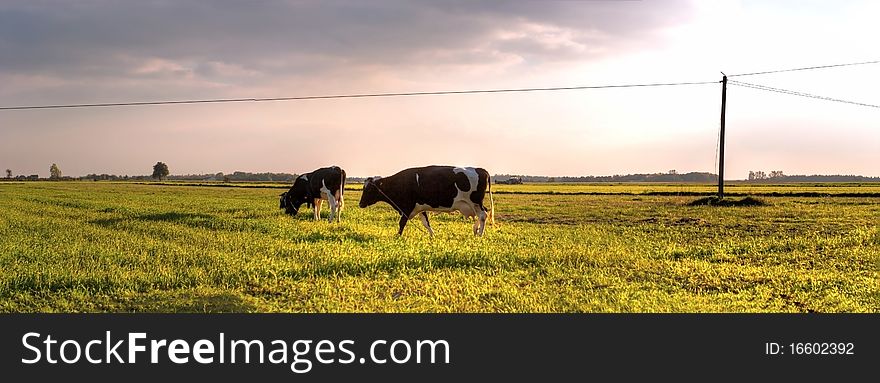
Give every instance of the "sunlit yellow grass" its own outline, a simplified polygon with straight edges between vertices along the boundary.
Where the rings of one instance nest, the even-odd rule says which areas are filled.
[[[359,191],[347,190],[342,223],[312,222],[305,210],[297,217],[284,216],[278,208],[277,189],[169,186],[92,182],[0,184],[0,311],[79,311],[398,312],[880,312],[878,264],[880,257],[880,198],[819,197],[765,197],[768,206],[748,207],[686,206],[693,196],[495,194],[498,222],[482,239],[471,236],[470,222],[458,215],[431,215],[436,237],[430,238],[418,222],[411,223],[402,237],[396,237],[396,213],[384,204],[358,210]],[[630,187],[636,193],[651,188],[697,188],[678,185],[536,185],[506,185],[528,191],[604,191]],[[777,193],[804,188],[873,188],[878,186],[774,186]]]

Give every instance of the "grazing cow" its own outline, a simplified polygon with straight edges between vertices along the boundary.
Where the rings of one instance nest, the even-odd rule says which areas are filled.
[[[489,174],[485,169],[468,167],[438,166],[423,167],[406,169],[387,177],[370,177],[365,180],[363,191],[359,206],[365,208],[381,201],[388,203],[401,215],[398,234],[401,235],[408,221],[418,215],[432,237],[433,231],[428,220],[427,211],[448,212],[459,211],[464,217],[477,217],[474,223],[473,231],[475,235],[482,236],[487,219],[494,223],[494,202],[492,198]],[[482,203],[488,190],[491,208],[487,209]]]
[[[302,203],[313,208],[314,220],[320,220],[320,211],[324,200],[328,201],[330,208],[330,215],[328,221],[332,223],[334,216],[339,223],[342,208],[344,204],[343,197],[346,175],[345,171],[337,166],[318,169],[312,172],[300,175],[294,182],[290,189],[280,195],[280,208],[284,209],[287,214],[296,215]]]

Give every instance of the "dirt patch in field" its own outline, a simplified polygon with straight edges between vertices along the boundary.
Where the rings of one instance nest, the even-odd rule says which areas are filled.
[[[640,224],[664,224],[668,226],[689,226],[687,225],[704,226],[709,225],[709,222],[701,218],[685,217],[670,219],[664,219],[656,217],[650,217],[642,219],[635,221]]]
[[[763,200],[751,197],[745,197],[741,199],[733,199],[729,198],[721,199],[714,196],[712,197],[706,197],[698,199],[689,203],[688,206],[738,206],[742,207],[755,206],[765,206],[768,204]]]
[[[703,219],[699,218],[685,217],[680,218],[669,221],[669,225],[673,226],[694,225],[700,226],[709,225],[709,222]]]

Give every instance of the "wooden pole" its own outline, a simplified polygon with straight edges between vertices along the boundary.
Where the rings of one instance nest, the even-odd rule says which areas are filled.
[[[723,74],[722,85],[721,112],[720,122],[719,155],[718,184],[718,199],[724,199],[724,159],[725,137],[725,123],[726,101],[727,76]]]

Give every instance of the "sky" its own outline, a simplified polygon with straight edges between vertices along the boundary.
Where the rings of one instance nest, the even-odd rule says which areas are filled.
[[[15,1],[0,1],[0,107],[14,106],[437,91],[719,81],[722,75],[832,64],[880,60],[875,37],[880,35],[880,1],[607,1],[477,0],[397,1]],[[430,96],[31,110],[0,110],[0,169],[47,177],[51,163],[57,163],[64,175],[107,174],[149,175],[157,160],[168,164],[172,174],[230,173],[234,171],[302,173],[335,163],[352,176],[388,175],[408,167],[441,164],[484,167],[492,174],[567,175],[602,175],[667,172],[715,172],[722,85],[713,83],[700,85]],[[880,109],[782,94],[729,85],[727,96],[725,179],[745,179],[750,170],[780,170],[787,174],[854,174],[880,176]],[[745,82],[869,104],[880,104],[880,64],[729,78]]]

